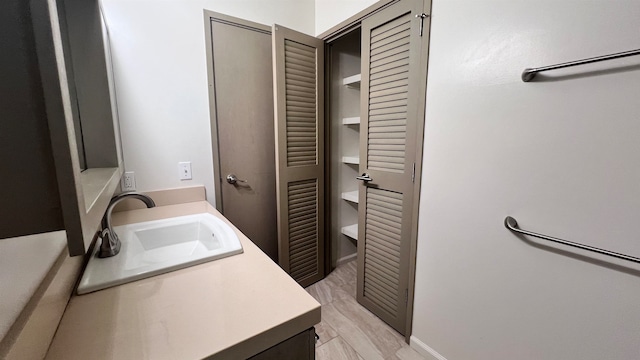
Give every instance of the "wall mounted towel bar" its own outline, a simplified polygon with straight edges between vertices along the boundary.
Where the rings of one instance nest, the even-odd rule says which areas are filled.
[[[640,55],[640,49],[623,52],[602,56],[564,63],[542,67],[534,68],[528,68],[523,71],[521,77],[524,82],[528,82],[534,78],[537,73],[545,71],[569,67],[587,64],[597,62],[621,58],[631,56]]]
[[[577,243],[540,234],[524,230],[518,228],[516,219],[510,216],[507,216],[504,221],[505,227],[511,231],[525,235],[536,237],[542,239],[547,240],[582,249],[618,258],[630,261],[637,263],[640,263],[640,258],[635,257],[595,247]]]

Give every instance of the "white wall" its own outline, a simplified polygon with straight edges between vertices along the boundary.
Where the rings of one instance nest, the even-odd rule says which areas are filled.
[[[204,33],[203,8],[269,25],[276,23],[310,34],[314,33],[314,0],[272,0],[268,2],[257,0],[103,0],[103,6],[110,33],[125,165],[126,171],[135,171],[137,190],[144,191],[204,184],[207,192],[207,199],[215,204],[206,64]],[[179,161],[191,161],[193,180],[181,182],[178,178],[178,165]]]
[[[421,341],[448,359],[640,359],[640,266],[561,246],[537,246],[541,241],[518,238],[503,227],[505,215],[513,215],[523,228],[640,257],[640,244],[637,231],[640,209],[640,57],[547,73],[547,81],[523,83],[519,76],[523,69],[640,48],[640,2],[633,0],[554,1],[500,0],[433,0],[422,190],[421,194],[413,340]],[[597,70],[626,67],[626,71],[606,73]]]
[[[378,1],[379,0],[315,0],[315,34],[318,35],[352,16]]]

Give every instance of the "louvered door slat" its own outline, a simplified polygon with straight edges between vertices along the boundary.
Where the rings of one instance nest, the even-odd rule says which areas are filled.
[[[374,61],[371,61],[371,66],[377,67],[388,64],[408,58],[408,53],[405,51],[399,51],[396,53],[387,53],[386,56]]]
[[[400,256],[382,251],[381,246],[392,246],[399,247],[401,242],[402,204],[402,194],[373,188],[367,188],[366,203],[367,219],[366,217],[364,240],[365,245],[364,260],[364,279],[363,288],[364,294],[378,301],[380,306],[384,307],[393,316],[397,316],[397,309],[399,302],[399,294],[397,285],[400,281],[399,277],[400,271]],[[375,212],[385,214],[386,218],[376,217]],[[387,274],[383,277],[379,276],[381,273]],[[371,209],[374,213],[368,213]]]
[[[390,55],[386,52],[395,52],[394,48],[395,49],[397,49],[405,46],[409,44],[409,37],[405,37],[403,38],[402,38],[397,42],[383,45],[379,47],[372,50],[371,51],[370,56],[375,56],[384,57]]]
[[[274,24],[273,30],[274,78],[275,94],[277,166],[276,166],[279,263],[296,281],[305,286],[321,279],[324,275],[324,141],[324,131],[322,99],[323,95],[323,77],[318,68],[323,68],[324,53],[322,41]]]
[[[394,76],[399,76],[399,79],[406,78],[408,77],[408,72],[409,68],[408,59],[405,59],[404,64],[398,66],[394,66],[387,64],[381,66],[375,69],[375,72],[372,72],[370,78],[373,81],[383,79]]]
[[[312,84],[309,84],[309,83],[305,81],[301,81],[289,78],[285,88],[286,90],[286,94],[291,94],[295,92],[295,91],[299,91],[308,93],[311,92],[315,92],[315,89]]]
[[[288,42],[285,46],[286,50],[290,55],[298,58],[304,60],[308,61],[311,63],[315,63],[315,54],[307,49],[306,45],[301,45],[300,47],[296,46],[295,42]]]
[[[289,123],[291,129],[295,129],[298,127],[302,127],[306,128],[311,127],[315,127],[315,123],[312,121],[307,120],[309,119],[304,119],[294,118],[292,117],[290,122]],[[313,148],[316,146],[311,146],[309,147]]]
[[[377,249],[390,256],[394,256],[395,257],[400,258],[400,253],[398,249],[394,249],[390,246],[389,246],[388,242],[380,239],[374,236],[370,236],[371,241],[370,244],[371,245]]]
[[[365,266],[372,268],[376,268],[385,274],[388,278],[393,279],[393,282],[398,282],[400,275],[400,270],[393,267],[389,260],[383,256],[379,256],[376,252],[371,252],[368,255],[368,264],[365,260]],[[377,281],[377,278],[374,276],[368,276],[365,269],[365,282],[373,283]],[[362,287],[366,289],[366,286]]]
[[[287,77],[290,82],[291,81],[304,82],[313,81],[312,77],[308,76],[308,70],[307,69],[298,71],[296,70],[287,72]],[[312,101],[314,99],[310,97],[308,101]],[[293,95],[293,92],[288,93]],[[313,103],[309,105],[315,105]]]
[[[368,217],[367,221],[387,227],[391,229],[396,229],[400,233],[401,228],[399,223],[395,222],[396,219],[392,217],[385,214],[381,215],[372,210],[369,210]]]
[[[374,55],[373,54],[370,58],[371,63],[374,64],[379,61],[388,57],[393,56],[399,54],[406,54],[406,52],[410,50],[410,44],[406,43],[393,48],[381,53]]]
[[[402,25],[409,23],[412,19],[404,17],[398,21],[390,21],[378,26],[376,26],[372,29],[369,37],[373,40],[388,32],[389,30]]]
[[[392,293],[397,293],[399,289],[397,283],[395,283],[393,279],[389,278],[385,272],[375,268],[372,266],[368,268],[368,269],[372,276],[375,276],[376,280],[384,285],[387,290]],[[390,297],[393,298],[393,296]]]
[[[401,235],[401,233],[399,230],[396,234],[388,229],[386,229],[378,224],[377,224],[369,222],[367,223],[368,227],[367,230],[375,231],[377,233],[382,236],[385,236],[392,241],[397,241],[396,237]]]
[[[371,46],[372,53],[377,53],[377,50],[383,47],[387,46],[386,49],[394,48],[405,44],[409,42],[408,36],[409,38],[408,32],[409,28],[408,26],[404,29],[398,29],[398,33],[383,38],[377,41],[372,41]]]
[[[285,39],[285,59],[287,68],[286,71],[289,72],[290,68],[302,70],[304,71],[307,70],[312,73],[315,73],[315,63],[314,58],[315,54],[315,50],[310,49],[311,58],[308,58],[291,51],[289,45],[294,42]]]
[[[297,258],[292,259],[291,264],[292,271],[295,272],[300,268],[305,267],[309,265],[314,265],[307,260],[315,258],[317,254],[317,250],[314,243],[310,243],[303,246],[300,246],[296,248],[291,248],[290,252],[294,252],[297,254]]]
[[[382,222],[393,224],[395,224],[396,218],[394,214],[390,214],[386,212],[377,210],[374,206],[369,206],[367,210],[367,213],[368,217],[373,217]]]
[[[400,112],[400,113],[385,114],[369,115],[369,119],[368,117],[369,122],[381,121],[388,120],[401,120],[406,121],[406,117]]]
[[[365,292],[373,290],[384,298],[388,304],[393,304],[393,308],[396,308],[399,300],[397,294],[398,289],[396,285],[392,285],[393,281],[385,281],[385,276],[380,278],[376,278],[376,281],[371,281],[365,288]],[[375,273],[373,266],[368,268],[368,270],[371,269],[370,272],[372,275],[372,279]],[[392,310],[395,312],[396,310]]]
[[[289,249],[290,271],[298,276],[305,277],[314,274],[309,272],[313,268],[308,268],[309,264],[317,263],[317,236],[309,236],[318,234],[317,221],[316,216],[312,217],[295,217],[296,214],[310,210],[316,212],[318,199],[317,194],[317,181],[313,180],[306,180],[306,181],[290,183],[288,192],[289,196],[289,204],[288,209],[289,215]]]
[[[314,53],[305,49],[302,49],[291,46],[291,43],[285,43],[285,50],[288,56],[292,58],[298,59],[303,62],[313,65],[315,61],[314,58]]]
[[[297,115],[301,115],[305,117],[315,117],[315,105],[311,104],[306,104],[303,102],[299,102],[292,100],[287,102],[286,108],[287,112],[296,114]],[[315,144],[315,136],[313,136],[314,140],[313,144]]]
[[[380,245],[380,244],[373,241],[369,241],[367,244],[369,254],[373,257],[374,256],[378,256],[378,257],[386,260],[393,264],[398,263],[399,261],[399,256],[395,256],[381,249],[381,247],[375,245]],[[395,283],[394,287],[397,291],[397,283]]]
[[[405,85],[403,86],[396,86],[388,87],[381,89],[377,91],[371,91],[370,94],[370,99],[375,99],[377,100],[382,97],[399,94],[404,94],[408,91],[408,87]]]
[[[369,282],[368,286],[365,287],[365,293],[370,292],[376,293],[380,300],[384,301],[385,304],[389,306],[388,311],[393,314],[397,314],[397,305],[399,301],[397,294],[397,289],[394,289],[385,282],[378,278],[376,281]],[[373,276],[374,272],[369,271]]]
[[[315,121],[317,114],[316,92],[304,91],[299,91],[298,88],[316,90],[316,67],[315,56],[316,52],[314,48],[285,38],[284,43],[284,63],[285,68],[284,77],[286,96],[285,102],[286,106],[287,166],[296,166],[313,165],[317,164],[317,131],[315,126],[299,127],[296,122],[289,121],[289,116],[294,117],[296,121],[300,118]]]
[[[389,89],[388,91],[380,92],[376,94],[370,94],[370,104],[386,103],[388,104],[391,102],[400,100],[403,101],[403,104],[406,104],[406,88],[396,88],[394,89]]]
[[[392,316],[397,316],[397,299],[390,299],[384,294],[375,286],[371,286],[364,291],[365,296],[375,300],[380,308],[385,310]]]
[[[306,245],[308,240],[313,240],[313,238],[318,235],[317,234],[316,232],[310,232],[308,233],[300,235],[297,240],[293,241],[290,242],[290,246],[292,249],[295,248],[299,248]]]
[[[406,35],[406,31],[411,25],[409,21],[405,21],[405,22],[389,24],[391,26],[387,28],[378,28],[375,33],[372,33],[371,39],[371,43],[374,44],[384,39],[388,39],[388,38],[397,34],[401,33]]]
[[[398,100],[386,102],[372,102],[376,100],[372,98],[369,106],[369,110],[370,116],[375,117],[374,116],[395,114],[395,119],[405,119],[407,110],[406,106],[407,104],[407,100]],[[377,124],[372,124],[369,126],[377,126]]]
[[[315,225],[316,220],[312,218],[312,219],[296,220],[291,223],[295,225],[290,226],[290,231],[291,240],[292,244],[298,236],[296,234],[303,234],[316,232]]]
[[[375,96],[378,92],[396,88],[399,87],[408,86],[408,80],[407,76],[402,78],[382,83],[375,85],[371,85],[369,89],[370,89],[370,94],[374,95]]]

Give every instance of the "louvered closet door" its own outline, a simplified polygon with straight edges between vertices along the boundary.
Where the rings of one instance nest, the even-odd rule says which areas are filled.
[[[323,79],[324,57],[324,43],[320,40],[277,25],[273,25],[272,40],[273,38],[275,114],[277,206],[279,259],[281,267],[303,286],[309,285],[321,279],[324,275],[324,126],[323,101],[324,88]]]
[[[372,179],[369,183],[362,182],[360,186],[357,301],[388,323],[402,334],[406,331],[410,252],[414,194],[413,172],[416,155],[417,133],[418,110],[418,106],[424,105],[424,92],[420,100],[420,83],[427,81],[420,73],[420,54],[421,50],[420,21],[415,15],[423,12],[422,1],[402,1],[363,21],[362,28],[362,54],[360,172],[369,174]]]

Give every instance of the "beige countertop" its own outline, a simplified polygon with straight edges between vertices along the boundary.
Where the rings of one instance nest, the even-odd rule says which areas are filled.
[[[260,352],[320,322],[320,304],[309,295],[276,264],[232,225],[241,240],[244,252],[237,255],[84,295],[72,297],[47,355],[47,359],[198,359],[204,358],[221,359],[243,359]],[[207,212],[211,213],[230,223],[206,201],[115,213],[112,218],[115,225]]]

